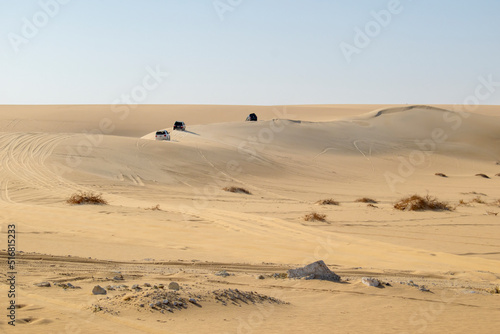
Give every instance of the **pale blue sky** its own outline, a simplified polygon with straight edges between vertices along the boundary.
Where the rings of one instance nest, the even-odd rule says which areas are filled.
[[[259,105],[298,104],[377,103],[461,103],[476,90],[481,76],[499,83],[486,98],[482,95],[480,104],[500,104],[500,1],[494,0],[401,0],[397,13],[392,13],[390,23],[384,27],[377,23],[370,12],[387,10],[392,0],[91,0],[0,0],[0,104],[111,104],[134,92],[137,99],[132,101],[148,104],[254,104]],[[356,26],[364,30],[367,24],[374,29],[368,46],[361,45],[348,63],[340,47],[343,42],[356,47],[354,40]],[[148,79],[148,89],[144,90],[143,80],[148,74],[148,68],[169,72],[159,85]],[[231,9],[219,14],[213,3],[225,4]],[[51,4],[52,17],[42,8],[44,3]],[[26,31],[26,25],[34,24],[38,32]]]

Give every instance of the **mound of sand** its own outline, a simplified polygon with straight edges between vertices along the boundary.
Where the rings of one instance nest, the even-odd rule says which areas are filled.
[[[4,236],[9,222],[15,222],[19,254],[18,321],[31,333],[60,332],[73,323],[84,332],[157,332],[168,327],[170,331],[227,332],[243,331],[268,332],[318,330],[334,327],[341,331],[427,332],[466,331],[491,334],[499,325],[494,315],[500,305],[491,293],[500,283],[500,266],[498,217],[492,204],[500,198],[499,178],[478,178],[475,174],[497,175],[500,158],[500,117],[496,106],[484,106],[472,114],[446,106],[289,106],[285,107],[211,106],[0,106],[0,203]],[[392,207],[398,199],[412,193],[431,194],[455,207],[461,201],[470,205],[443,212],[398,212]],[[342,277],[345,284],[318,281],[282,279],[281,273],[320,260]],[[119,271],[127,287],[145,281],[164,282],[177,281],[186,288],[178,293],[149,287],[140,291],[119,288],[109,291],[105,297],[91,295],[92,286],[113,285]],[[107,206],[68,205],[65,199],[78,191],[100,193]],[[360,283],[361,277],[372,277],[391,284],[375,290]],[[153,134],[157,129],[168,129],[173,136],[170,142],[155,141]],[[303,221],[303,215],[313,211],[329,216],[327,221]],[[357,198],[377,198],[377,210],[358,204]],[[318,198],[336,198],[342,205],[314,205]],[[253,194],[247,197],[222,190],[227,187],[243,188]],[[188,131],[170,131],[174,121],[186,121]],[[406,284],[410,280],[429,288],[434,293],[426,293]],[[267,296],[291,304],[266,303],[252,303]],[[250,112],[258,113],[259,122],[244,122]],[[426,317],[414,310],[441,310]],[[487,204],[471,202],[479,192]],[[0,331],[10,330],[4,318],[0,323]],[[232,273],[226,277],[213,275],[216,270]],[[51,287],[33,286],[38,282],[51,282]],[[364,310],[373,307],[384,312],[369,313]],[[7,295],[7,285],[0,285],[1,293]],[[338,316],[324,317],[325,309]],[[386,318],[391,318],[391,330],[387,328]],[[81,289],[67,288],[76,282]],[[449,177],[436,178],[437,171]],[[163,304],[164,300],[183,304]],[[0,256],[7,261],[5,250]]]

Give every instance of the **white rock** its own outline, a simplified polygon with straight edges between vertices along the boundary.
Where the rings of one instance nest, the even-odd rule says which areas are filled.
[[[41,287],[51,287],[51,284],[48,282],[42,282],[40,283],[33,284],[36,286]]]
[[[363,277],[361,281],[362,281],[362,283],[368,286],[371,286],[376,287],[380,285],[380,282],[376,279],[375,278]]]

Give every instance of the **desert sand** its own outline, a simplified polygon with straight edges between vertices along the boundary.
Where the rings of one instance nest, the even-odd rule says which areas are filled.
[[[500,106],[481,106],[471,110],[462,106],[342,105],[285,106],[144,105],[140,106],[77,105],[41,106],[0,106],[0,243],[2,267],[0,333],[280,333],[325,332],[348,333],[496,333],[500,326],[500,267],[500,140]],[[8,229],[14,223],[16,235],[16,327],[8,325]],[[448,203],[453,210],[435,211],[398,211],[393,206],[402,196],[428,194]],[[341,278],[341,282],[286,278],[286,270],[303,266],[321,259]],[[78,191],[100,193],[108,205],[69,205],[65,200]],[[156,141],[153,133],[162,128],[171,132],[172,141]],[[362,277],[377,278],[383,285],[373,288],[362,283]],[[305,221],[304,215],[314,212],[325,215],[325,220]],[[176,120],[186,122],[187,131],[171,131]],[[230,186],[245,188],[250,194],[223,191]],[[315,202],[332,197],[339,205],[319,205]],[[96,284],[108,290],[106,295],[91,294]],[[250,112],[258,114],[259,122],[244,122]],[[169,290],[170,282],[178,282],[180,290]],[[376,203],[359,202],[360,197],[374,199]],[[35,285],[49,281],[50,288]],[[168,298],[169,304],[155,305]]]

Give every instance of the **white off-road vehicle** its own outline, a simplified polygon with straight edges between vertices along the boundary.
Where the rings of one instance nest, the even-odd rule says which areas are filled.
[[[157,131],[155,136],[156,140],[165,140],[170,141],[170,135],[168,131],[166,130],[160,130],[158,131]]]

